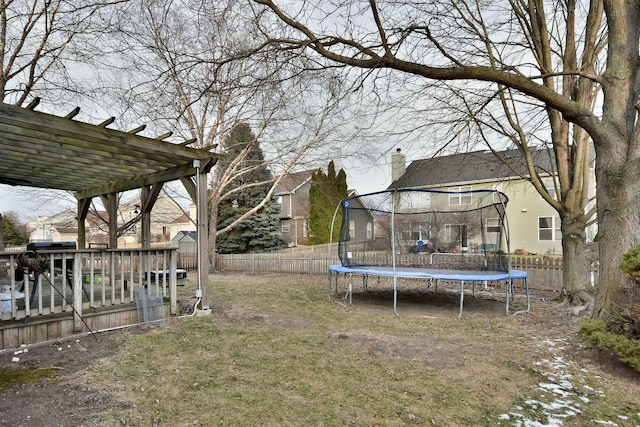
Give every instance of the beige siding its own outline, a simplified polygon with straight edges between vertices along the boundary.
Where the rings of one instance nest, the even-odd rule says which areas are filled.
[[[538,231],[538,221],[540,217],[557,217],[558,213],[545,201],[541,197],[530,183],[521,180],[503,184],[502,190],[509,198],[507,213],[511,235],[511,251],[522,250],[530,253],[562,255],[561,240],[551,241],[539,240]]]
[[[540,241],[538,237],[538,218],[543,217],[555,217],[559,215],[547,202],[542,199],[535,189],[529,182],[522,180],[513,180],[511,181],[476,183],[462,186],[470,186],[473,190],[486,189],[498,189],[507,195],[509,199],[507,206],[507,217],[510,234],[510,249],[512,253],[518,250],[533,254],[551,254],[562,255],[561,241]],[[457,185],[452,187],[440,187],[437,189],[448,190],[456,189],[462,185]]]

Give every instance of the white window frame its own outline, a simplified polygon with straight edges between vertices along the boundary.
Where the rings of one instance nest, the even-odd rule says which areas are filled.
[[[555,181],[553,177],[546,177],[548,178],[543,178],[542,177],[541,182],[543,186],[547,191],[551,197],[552,199],[557,200],[557,195],[555,189]],[[542,195],[540,195],[540,199],[543,199]]]
[[[562,237],[561,232],[561,224],[559,216],[539,216],[538,219],[538,241],[543,242],[551,242],[560,241]],[[540,223],[541,219],[550,219],[551,227],[541,228]],[[541,235],[542,232],[549,232],[550,231],[551,235],[549,239],[545,238],[543,239]]]
[[[281,226],[281,232],[284,233],[289,233],[290,231],[290,224],[288,220],[283,220]]]
[[[444,229],[445,230],[444,237],[444,243],[459,243],[458,238],[460,235],[461,228],[464,224],[460,223],[452,224],[445,224]]]
[[[502,183],[498,183],[493,185],[492,189],[499,192],[504,193],[503,191],[503,187]],[[499,203],[502,201],[500,196],[496,193],[493,193],[493,202],[495,203]]]
[[[401,209],[423,208],[427,208],[431,206],[431,193],[426,191],[411,191],[402,193],[401,198],[399,205]]]
[[[366,225],[366,238],[368,239],[372,239],[373,235],[373,225],[371,221],[368,221]]]
[[[500,218],[486,218],[485,221],[485,232],[488,234],[496,234],[500,233],[501,229]],[[493,229],[498,229],[494,232]]]
[[[349,220],[349,240],[353,239],[356,235],[356,227],[355,220]]]
[[[472,190],[472,186],[462,186],[460,187],[451,188],[450,191],[453,191],[454,193],[449,194],[449,206],[465,206],[473,204],[472,193],[465,193]]]

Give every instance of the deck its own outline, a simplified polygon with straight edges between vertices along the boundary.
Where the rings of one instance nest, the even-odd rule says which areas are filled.
[[[2,288],[0,307],[0,340],[1,350],[60,339],[79,334],[122,327],[141,323],[138,314],[141,295],[152,299],[156,305],[161,304],[167,315],[177,315],[177,290],[178,278],[186,279],[186,272],[176,268],[176,249],[166,249],[41,251],[47,262],[31,266],[24,255],[8,252],[0,253],[0,284]]]

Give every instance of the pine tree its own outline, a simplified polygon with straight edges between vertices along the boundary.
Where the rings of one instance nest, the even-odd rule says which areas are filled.
[[[250,171],[239,178],[230,183],[227,193],[235,189],[241,189],[231,197],[220,202],[218,209],[217,229],[222,229],[263,200],[272,185],[268,182],[272,177],[271,173],[264,165],[264,158],[263,153],[258,144],[254,142],[256,137],[247,124],[241,123],[232,129],[226,139],[226,155],[220,160],[219,168],[226,169],[231,161],[236,158],[240,152],[250,145],[249,153],[240,166],[241,169],[259,166],[254,170]],[[256,252],[278,248],[281,243],[278,231],[278,217],[279,207],[275,201],[270,201],[259,211],[240,223],[230,231],[218,236],[216,248],[219,253],[239,253]],[[247,184],[266,182],[268,183],[252,186]]]
[[[20,224],[18,220],[16,215],[10,212],[9,214],[0,215],[0,219],[2,227],[3,241],[3,245],[24,245],[27,241],[24,231],[20,229]]]
[[[309,240],[309,244],[323,244],[331,241],[336,242],[338,238],[340,225],[342,216],[340,211],[338,213],[333,231],[333,236],[331,236],[331,227],[334,213],[340,201],[348,196],[348,192],[346,180],[346,173],[341,169],[336,175],[335,165],[332,160],[328,166],[326,175],[322,170],[319,170],[312,175],[309,195],[310,215],[309,224],[310,233]]]

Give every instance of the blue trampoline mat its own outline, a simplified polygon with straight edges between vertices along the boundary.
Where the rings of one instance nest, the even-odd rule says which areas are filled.
[[[506,281],[506,313],[509,314],[509,300],[514,297],[512,284],[514,279],[523,279],[526,287],[527,313],[530,309],[530,297],[527,282],[527,272],[518,270],[502,271],[462,270],[439,269],[383,266],[356,266],[330,265],[329,270],[329,296],[331,300],[331,275],[336,273],[336,279],[339,274],[349,274],[349,304],[351,304],[352,287],[351,280],[352,275],[360,275],[366,278],[370,276],[387,277],[394,277],[393,289],[394,295],[394,312],[397,316],[397,289],[396,278],[425,279],[446,280],[460,282],[460,301],[459,318],[463,313],[464,285],[469,282]],[[336,281],[336,291],[338,286]]]
[[[437,269],[402,267],[364,266],[354,266],[348,267],[341,265],[331,265],[328,271],[338,273],[346,273],[374,276],[414,278],[431,278],[441,280],[468,281],[487,281],[496,280],[527,279],[527,272],[519,270],[503,271],[460,270]]]

